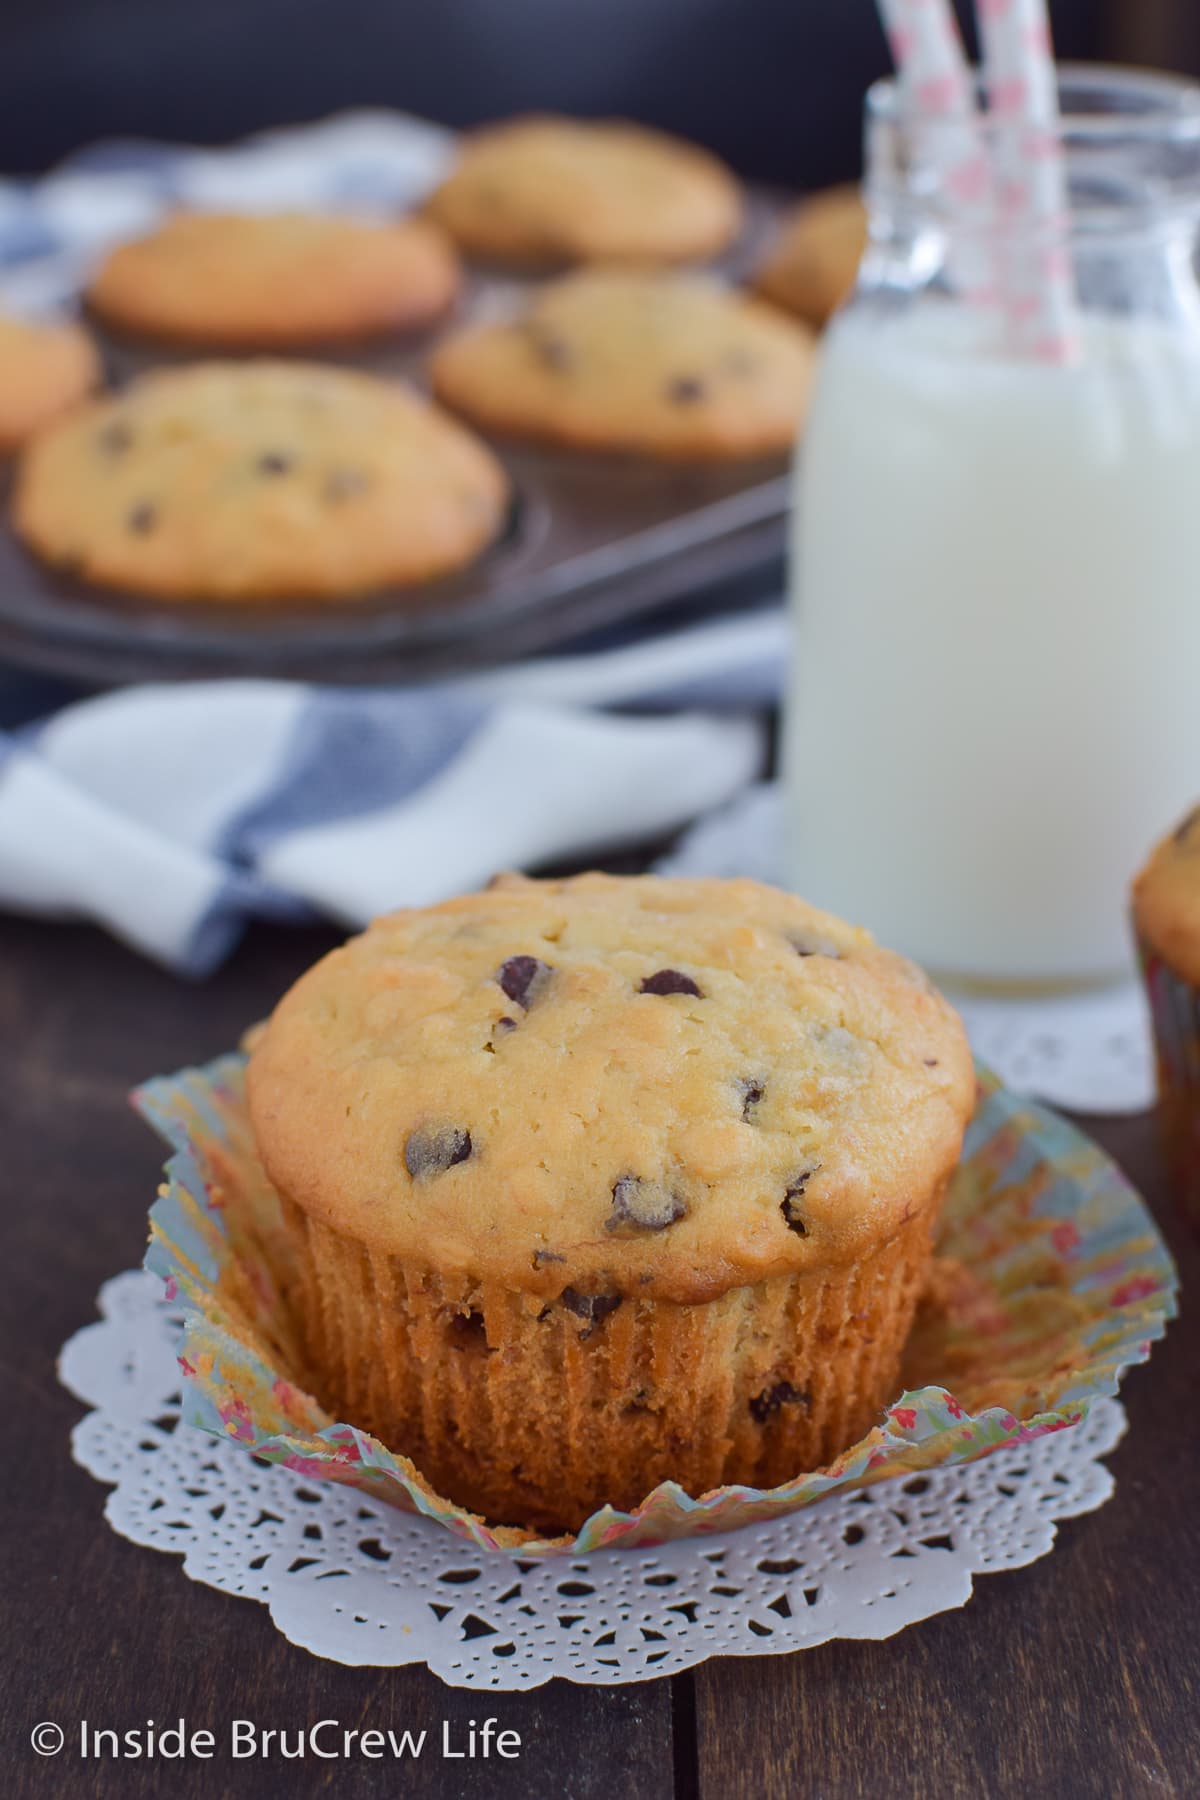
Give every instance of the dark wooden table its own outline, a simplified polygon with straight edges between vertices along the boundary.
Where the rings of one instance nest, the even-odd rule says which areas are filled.
[[[1,1793],[14,1796],[295,1794],[540,1797],[550,1800],[654,1800],[698,1794],[709,1800],[791,1797],[1096,1796],[1097,1800],[1200,1795],[1200,1329],[1185,1300],[1200,1285],[1200,1243],[1176,1223],[1149,1119],[1090,1123],[1152,1201],[1182,1267],[1185,1315],[1123,1390],[1132,1429],[1112,1459],[1118,1493],[1100,1512],[1063,1524],[1055,1553],[1026,1570],[983,1578],[969,1604],[879,1644],[838,1642],[791,1657],[720,1660],[680,1678],[607,1691],[555,1682],[531,1694],[487,1696],[448,1689],[424,1669],[353,1670],[318,1660],[282,1639],[263,1608],[188,1582],[174,1559],[124,1542],[101,1521],[104,1490],[70,1461],[67,1436],[81,1409],[55,1382],[56,1351],[90,1317],[101,1280],[139,1262],[161,1149],[124,1101],[138,1078],[221,1052],[333,938],[325,932],[252,931],[232,964],[204,986],[186,986],[89,929],[0,921],[0,1175],[2,1182],[4,1585],[7,1672],[0,1686]],[[234,1715],[294,1729],[326,1716],[351,1724],[440,1728],[491,1713],[522,1735],[517,1762],[389,1764],[217,1762],[81,1764],[71,1751],[40,1760],[28,1744],[35,1723],[55,1719],[72,1735],[81,1719],[119,1728],[179,1717],[220,1730]]]

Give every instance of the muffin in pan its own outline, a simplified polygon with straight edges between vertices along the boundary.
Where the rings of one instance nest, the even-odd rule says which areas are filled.
[[[756,883],[586,876],[556,883],[505,877],[483,893],[384,918],[317,965],[284,998],[254,1045],[247,1078],[257,1148],[282,1205],[307,1382],[325,1406],[403,1452],[441,1492],[496,1521],[571,1529],[604,1502],[628,1508],[667,1478],[698,1494],[731,1481],[768,1486],[827,1461],[865,1432],[896,1393],[900,1355],[930,1263],[932,1229],[975,1096],[972,1064],[958,1019],[911,964],[876,947],[867,934]]]
[[[88,334],[74,322],[27,319],[0,312],[0,454],[14,451],[41,427],[79,402],[100,382],[100,360]]]
[[[1161,1111],[1168,1145],[1185,1205],[1200,1222],[1200,809],[1197,805],[1154,849],[1133,885],[1133,918],[1154,1033]]]
[[[170,215],[146,236],[117,245],[96,269],[85,294],[93,314],[125,333],[184,346],[221,349],[295,350],[325,344],[346,343],[425,328],[450,310],[459,290],[459,262],[448,239],[433,225],[421,219],[376,220],[318,213],[234,214],[183,211]]]
[[[814,362],[814,340],[807,330],[766,305],[697,276],[589,269],[537,290],[521,312],[508,320],[469,326],[442,341],[431,358],[432,381],[438,397],[487,432],[573,449],[636,454],[677,461],[729,460],[790,450],[806,412]]]
[[[500,533],[508,513],[509,481],[496,459],[472,434],[404,384],[326,365],[268,360],[200,364],[148,373],[112,397],[79,408],[32,440],[18,467],[12,514],[18,534],[44,561],[91,582],[169,600],[244,602],[309,599],[333,601],[442,575],[473,560]]]
[[[554,115],[530,115],[478,130],[464,138],[456,165],[426,203],[426,213],[445,228],[465,252],[496,261],[534,267],[576,262],[629,261],[655,264],[708,259],[725,249],[740,229],[741,205],[737,181],[721,162],[703,149],[651,128],[619,120],[580,121]]]
[[[765,298],[817,327],[823,326],[853,290],[867,242],[867,214],[859,189],[847,184],[811,195],[790,214],[754,274],[753,285]]]

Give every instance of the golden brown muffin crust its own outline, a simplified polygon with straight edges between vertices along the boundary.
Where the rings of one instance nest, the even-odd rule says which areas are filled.
[[[508,506],[508,479],[489,451],[453,420],[400,383],[316,363],[252,361],[160,370],[139,379],[117,396],[83,407],[39,436],[22,457],[14,500],[14,522],[21,537],[44,559],[94,582],[164,598],[225,600],[332,599],[435,577],[471,561],[501,530]]]
[[[787,219],[754,276],[753,286],[765,297],[819,328],[851,294],[867,243],[867,213],[858,187],[847,185],[820,192],[805,200]]]
[[[1133,888],[1133,911],[1139,937],[1187,982],[1200,986],[1200,805],[1192,810],[1174,831],[1160,841],[1136,879]]]
[[[580,449],[641,454],[680,461],[733,458],[790,450],[806,411],[814,360],[813,340],[807,331],[767,306],[697,277],[587,270],[547,286],[511,321],[473,326],[446,339],[433,354],[432,377],[437,396],[488,431]]]
[[[464,139],[456,167],[427,202],[426,210],[470,253],[502,261],[536,266],[578,261],[672,262],[705,259],[722,251],[736,235],[740,221],[740,194],[733,176],[718,159],[698,147],[658,131],[617,120],[584,122],[553,115],[532,115],[477,131]]]
[[[933,1206],[957,1157],[975,1093],[972,1063],[958,1018],[911,964],[877,947],[867,934],[758,883],[589,875],[554,883],[507,877],[486,892],[387,917],[319,963],[283,999],[251,1055],[248,1090],[253,1128],[271,1181],[317,1225],[416,1267],[554,1298],[566,1290],[699,1302],[746,1283],[849,1264]]]
[[[84,398],[100,379],[100,362],[89,336],[76,324],[33,321],[0,314],[0,453],[14,450],[48,422]]]
[[[435,226],[421,219],[379,221],[327,214],[283,213],[265,215],[180,212],[167,217],[151,234],[115,247],[94,274],[86,295],[91,311],[121,330],[168,342],[226,348],[281,349],[355,340],[427,326],[451,308],[459,288],[458,261],[451,244]]]

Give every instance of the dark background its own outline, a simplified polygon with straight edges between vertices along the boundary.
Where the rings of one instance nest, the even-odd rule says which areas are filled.
[[[216,144],[262,127],[311,119],[349,105],[405,107],[457,126],[524,108],[549,107],[587,115],[618,111],[692,135],[724,153],[745,175],[807,187],[846,177],[858,171],[860,94],[888,62],[873,0],[0,0],[0,172],[36,172],[97,137],[134,135]],[[1059,57],[1121,56],[1143,62],[1200,68],[1200,10],[1193,0],[1051,0]]]

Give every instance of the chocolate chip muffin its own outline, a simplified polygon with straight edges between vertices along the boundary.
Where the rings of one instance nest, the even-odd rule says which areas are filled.
[[[91,311],[123,331],[167,342],[196,346],[277,350],[353,341],[425,327],[449,309],[459,288],[458,260],[449,241],[435,226],[419,219],[379,221],[316,213],[240,214],[181,212],[169,216],[147,236],[116,246],[98,267],[86,292]]]
[[[761,456],[791,448],[806,411],[814,360],[812,335],[773,309],[702,278],[587,270],[546,286],[511,320],[469,327],[443,341],[432,358],[432,379],[437,396],[487,431],[569,448],[638,454],[683,461]]]
[[[1133,918],[1155,1038],[1161,1117],[1180,1192],[1190,1211],[1200,1220],[1200,809],[1198,805],[1156,846],[1133,885]]]
[[[300,362],[203,363],[148,373],[114,397],[83,406],[39,435],[20,460],[12,514],[18,534],[43,560],[89,581],[167,600],[243,601],[335,600],[438,576],[472,561],[501,530],[508,509],[508,480],[491,453],[461,426],[402,384],[343,369]]]
[[[0,454],[15,450],[37,430],[84,398],[100,379],[100,362],[89,336],[78,326],[69,322],[35,321],[0,313]]]
[[[785,223],[754,274],[754,285],[763,296],[819,328],[851,294],[867,244],[867,214],[858,187],[848,184],[815,194],[798,206]]]
[[[308,1364],[301,1374],[329,1409],[409,1456],[440,1491],[496,1521],[571,1530],[602,1503],[629,1508],[668,1478],[697,1495],[726,1482],[772,1485],[825,1462],[866,1431],[897,1392],[899,1358],[930,1259],[931,1232],[974,1100],[973,1068],[958,1019],[917,970],[850,926],[756,883],[590,875],[559,882],[503,877],[483,893],[384,918],[310,970],[284,998],[254,1046],[248,1073],[249,1110],[260,1154],[280,1198],[295,1265],[291,1298]]]
[[[427,202],[426,211],[469,253],[499,262],[544,266],[580,261],[677,262],[709,258],[727,247],[741,223],[738,185],[726,166],[705,150],[655,130],[618,120],[580,121],[553,115],[516,118],[466,136],[455,168]]]

